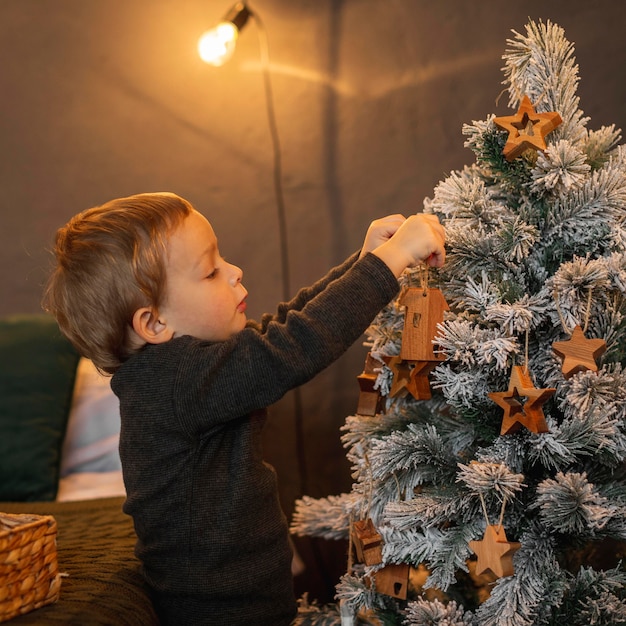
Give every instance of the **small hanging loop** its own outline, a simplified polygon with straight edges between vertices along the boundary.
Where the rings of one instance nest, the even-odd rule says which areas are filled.
[[[583,329],[583,333],[586,333],[588,326],[590,317],[592,300],[592,287],[589,287],[588,292],[587,304],[587,308],[585,316],[585,321]]]
[[[354,513],[351,510],[349,520],[349,541],[348,550],[347,569],[347,573],[349,576],[352,572],[354,566],[353,557],[354,542],[353,539],[353,524],[354,522],[353,517]]]
[[[588,290],[586,308],[584,320],[583,333],[587,331],[590,319],[592,304],[593,287],[589,287]],[[553,293],[556,309],[563,328],[566,333],[571,336],[573,332],[573,329],[569,330],[559,305],[559,300],[558,293],[555,289]]]
[[[504,496],[503,499],[498,526],[498,533],[502,527],[505,510],[505,509],[507,502],[506,496]]]
[[[558,293],[556,290],[552,293],[555,301],[555,306],[563,329],[566,334],[571,335],[573,331],[568,328],[561,310],[559,303],[559,298]]]
[[[428,294],[429,274],[429,266],[425,263],[420,264],[420,285],[423,291],[423,295],[425,298]]]
[[[498,533],[502,527],[507,501],[506,495],[503,498],[498,524]],[[482,493],[479,493],[481,503],[487,526],[491,526],[488,514],[484,497]]]
[[[482,493],[479,493],[479,496],[481,503],[483,511],[487,526],[489,526],[490,525],[489,518],[488,514],[484,497]]]
[[[524,371],[527,375],[528,374],[529,368],[528,369],[529,361],[529,330],[530,322],[529,325],[526,329],[525,336],[525,350]]]
[[[373,496],[373,482],[372,469],[367,452],[364,452],[364,458],[366,465],[368,473],[368,491],[366,503],[367,505],[367,514],[363,516],[363,509],[362,512],[362,519],[368,518],[370,516],[370,512],[372,504]]]

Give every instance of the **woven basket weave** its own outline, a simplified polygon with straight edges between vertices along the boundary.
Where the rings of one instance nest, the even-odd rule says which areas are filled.
[[[12,514],[0,513],[0,623],[56,601],[60,594],[61,580],[58,569],[56,545],[57,526],[54,517],[25,514]]]

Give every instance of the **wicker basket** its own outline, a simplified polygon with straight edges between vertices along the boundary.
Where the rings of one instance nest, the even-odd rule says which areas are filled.
[[[56,542],[57,525],[54,517],[28,514],[12,514],[0,513],[0,623],[56,601],[59,596],[61,584],[57,561]]]

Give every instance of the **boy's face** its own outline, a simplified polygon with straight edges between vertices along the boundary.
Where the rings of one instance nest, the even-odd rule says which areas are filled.
[[[242,271],[237,267],[227,262],[220,256],[214,231],[205,217],[194,210],[175,230],[170,237],[167,247],[168,254],[165,263],[167,278],[166,299],[159,311],[159,319],[166,324],[174,336],[190,335],[202,339],[213,341],[222,341],[243,329],[246,322],[246,302],[247,292],[241,283]]]

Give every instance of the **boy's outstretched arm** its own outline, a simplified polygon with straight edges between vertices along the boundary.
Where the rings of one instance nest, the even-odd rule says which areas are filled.
[[[361,256],[370,251],[381,259],[397,277],[407,268],[423,261],[434,267],[441,267],[445,261],[445,232],[437,217],[431,214],[415,214],[406,219],[401,215],[397,214],[376,220],[369,227],[364,241]]]

